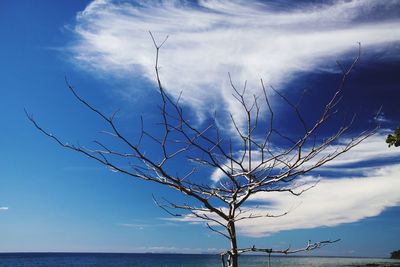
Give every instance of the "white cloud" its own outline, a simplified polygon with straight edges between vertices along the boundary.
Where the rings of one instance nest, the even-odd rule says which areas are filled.
[[[237,84],[243,84],[245,80],[249,81],[248,91],[260,91],[258,79],[263,78],[266,83],[280,87],[283,83],[290,80],[297,71],[309,71],[322,66],[324,62],[334,63],[340,54],[351,51],[351,56],[356,54],[356,42],[361,42],[367,51],[372,51],[381,45],[400,40],[400,22],[396,18],[382,19],[371,22],[365,22],[370,14],[377,16],[376,9],[391,10],[399,7],[399,2],[390,0],[382,1],[367,0],[337,1],[332,4],[321,4],[284,11],[275,11],[273,4],[245,1],[201,0],[196,5],[183,1],[136,1],[126,2],[106,0],[98,0],[92,2],[84,11],[79,13],[74,31],[77,36],[77,41],[71,48],[75,60],[79,63],[105,73],[130,76],[134,73],[154,81],[154,64],[155,50],[148,33],[150,29],[160,42],[166,35],[171,36],[161,51],[160,61],[162,81],[171,93],[176,96],[184,89],[183,102],[193,107],[200,114],[214,108],[223,108],[235,113],[237,105],[232,98],[227,75],[229,71]]]
[[[350,164],[366,162],[366,161],[387,160],[394,157],[400,158],[400,151],[398,150],[389,148],[385,142],[387,134],[387,130],[383,130],[378,133],[368,138],[360,144],[349,151],[339,156],[339,157],[323,166],[323,168],[327,168],[341,166],[349,165]],[[323,153],[326,154],[333,152],[337,147],[332,146]],[[348,142],[344,140],[337,146],[342,147]]]
[[[299,179],[297,191],[307,188],[319,181],[317,185],[300,196],[295,196],[287,192],[261,192],[250,197],[247,203],[257,202],[256,208],[250,204],[244,207],[249,209],[253,215],[271,214],[276,215],[289,211],[287,215],[277,218],[260,218],[238,221],[237,227],[240,234],[250,236],[263,236],[286,230],[312,228],[324,226],[333,226],[345,223],[355,222],[369,217],[376,216],[388,208],[400,205],[400,182],[398,178],[400,171],[400,158],[400,149],[389,149],[385,143],[385,130],[363,142],[348,152],[342,155],[330,163],[319,168],[325,171],[336,173],[334,178],[322,177],[304,176]],[[188,222],[199,221],[195,217],[189,215],[179,220]],[[383,160],[374,167],[365,166],[365,163],[374,160]],[[218,178],[218,172],[214,172],[214,178]],[[337,148],[332,146],[326,153]],[[358,166],[353,165],[362,163]]]
[[[359,168],[349,168],[348,165],[370,161],[383,161],[395,158],[400,158],[400,150],[392,149],[385,144],[385,140],[388,132],[388,130],[381,130],[376,134],[371,136],[350,150],[342,154],[333,160],[328,162],[319,168],[319,170],[335,171],[334,168],[341,167],[340,172],[356,172],[361,169],[365,169],[367,167]],[[329,154],[334,154],[338,151],[344,150],[350,141],[346,139],[341,139],[335,144],[328,147],[308,162],[302,165],[304,167],[311,166]],[[225,176],[220,169],[216,169],[211,175],[211,179],[214,183],[225,177]],[[260,165],[261,154],[256,151],[253,151],[252,156],[252,166]],[[298,158],[293,155],[297,153],[295,149],[292,154],[289,154],[286,158],[291,160],[293,164],[296,160]],[[247,167],[247,158],[245,156],[244,167]],[[307,150],[306,147],[303,151],[303,155],[307,155]],[[239,151],[237,154],[241,157],[243,152]],[[224,164],[229,167],[229,161]],[[237,169],[241,169],[237,167]]]
[[[149,228],[160,227],[165,227],[178,226],[177,224],[170,222],[165,222],[164,219],[160,219],[164,222],[158,223],[152,223],[144,222],[124,223],[118,223],[117,225],[124,227],[133,228],[141,230]]]
[[[120,226],[132,228],[136,228],[137,229],[142,230],[149,225],[144,224],[128,223],[119,223],[121,224],[117,224]]]
[[[8,207],[0,207],[0,211],[5,211],[9,209]]]
[[[292,210],[286,215],[279,218],[262,218],[244,222],[238,226],[240,232],[245,235],[254,236],[261,236],[266,235],[284,230],[321,227],[322,226],[333,226],[345,223],[355,222],[365,218],[379,215],[385,208],[396,206],[400,204],[400,196],[399,191],[400,181],[397,176],[400,172],[400,164],[384,167],[368,173],[366,177],[360,177],[333,179],[321,179],[317,186],[298,197],[292,195],[280,193],[261,193],[254,196],[253,200],[267,203],[272,200],[272,205],[265,205],[265,208],[273,213],[278,213],[287,210]]]

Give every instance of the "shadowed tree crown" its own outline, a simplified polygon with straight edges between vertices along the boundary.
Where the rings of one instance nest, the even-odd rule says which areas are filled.
[[[386,142],[387,143],[389,147],[393,146],[397,147],[400,146],[400,127],[396,129],[393,134],[389,134],[387,137]]]

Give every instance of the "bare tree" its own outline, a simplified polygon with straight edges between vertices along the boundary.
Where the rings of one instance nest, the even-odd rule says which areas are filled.
[[[299,189],[297,183],[304,175],[329,162],[357,145],[375,132],[376,128],[361,133],[346,140],[345,144],[336,149],[332,149],[350,128],[353,119],[343,124],[331,135],[323,139],[317,137],[317,133],[335,113],[337,107],[341,100],[344,84],[359,58],[359,54],[347,70],[339,64],[342,71],[342,77],[336,91],[323,108],[319,117],[312,123],[307,122],[301,113],[299,104],[295,104],[280,92],[271,87],[269,88],[287,104],[302,127],[302,133],[297,139],[287,136],[275,127],[275,115],[264,82],[260,80],[261,96],[251,96],[250,102],[245,87],[239,90],[230,79],[233,94],[246,119],[245,127],[230,114],[232,129],[221,130],[214,119],[210,124],[199,126],[189,120],[179,102],[179,98],[173,98],[168,94],[161,81],[159,70],[159,50],[168,38],[158,45],[151,33],[150,34],[156,50],[155,65],[156,80],[161,98],[161,134],[156,136],[145,130],[143,118],[141,118],[141,131],[135,142],[122,133],[116,125],[113,115],[109,117],[81,97],[66,79],[67,85],[75,98],[92,112],[98,115],[109,127],[108,133],[127,147],[127,151],[120,151],[100,141],[95,141],[97,148],[92,149],[63,142],[60,138],[43,129],[31,115],[26,114],[36,128],[63,147],[85,155],[111,169],[136,178],[157,183],[174,189],[195,200],[196,204],[180,204],[154,199],[156,204],[173,216],[188,216],[204,221],[209,229],[227,238],[230,242],[230,249],[221,254],[221,266],[238,267],[238,255],[248,252],[263,252],[269,255],[276,253],[287,254],[303,251],[308,251],[338,241],[330,240],[313,243],[309,242],[305,248],[292,250],[288,248],[284,250],[264,249],[254,247],[241,249],[238,246],[237,231],[237,222],[256,218],[285,216],[287,210],[280,214],[271,214],[267,212],[253,211],[245,203],[254,195],[261,192],[281,192],[298,196],[316,185],[315,183]],[[194,177],[204,167],[221,172],[221,179],[216,183],[208,183],[200,182]],[[193,168],[180,175],[173,173],[166,164],[183,158],[191,162]],[[143,145],[144,139],[153,142],[158,146],[160,153],[157,158],[147,154]],[[273,148],[272,138],[280,138],[286,141],[288,145],[280,149]],[[126,160],[130,163],[129,167],[121,163],[121,159]],[[267,110],[267,115],[260,113]]]

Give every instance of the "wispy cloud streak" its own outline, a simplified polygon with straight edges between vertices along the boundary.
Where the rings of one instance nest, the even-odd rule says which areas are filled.
[[[132,248],[130,252],[141,253],[149,253],[147,252],[156,253],[174,253],[183,254],[181,253],[190,254],[196,254],[213,253],[217,254],[223,251],[223,249],[219,248],[192,248],[186,247],[164,246],[149,246],[147,247],[136,247]]]
[[[227,74],[231,73],[234,80],[241,84],[247,79],[249,83],[248,92],[259,92],[258,79],[262,78],[269,84],[281,87],[299,71],[312,71],[321,67],[328,62],[334,63],[339,55],[352,51],[356,54],[356,43],[360,41],[368,51],[379,50],[381,45],[400,41],[400,19],[394,15],[387,17],[382,16],[383,11],[400,9],[399,1],[375,1],[371,0],[335,1],[330,4],[308,5],[303,6],[299,4],[290,10],[287,5],[245,1],[202,0],[195,4],[183,1],[126,1],[96,0],[77,16],[77,22],[74,29],[77,39],[71,48],[75,61],[98,71],[119,75],[141,75],[154,82],[154,49],[147,30],[152,31],[157,38],[162,39],[167,35],[171,36],[161,52],[161,78],[170,92],[176,96],[183,90],[183,101],[201,114],[207,109],[220,108],[236,113],[237,105],[232,99]]]

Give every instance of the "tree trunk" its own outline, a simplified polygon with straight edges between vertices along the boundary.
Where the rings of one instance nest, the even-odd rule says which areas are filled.
[[[238,267],[238,255],[236,254],[229,254],[228,261],[229,267]]]
[[[238,267],[238,260],[237,241],[236,234],[235,223],[232,221],[228,223],[228,228],[230,236],[231,242],[231,250],[229,251],[228,258],[228,266],[231,267]]]

